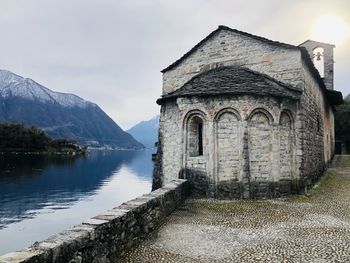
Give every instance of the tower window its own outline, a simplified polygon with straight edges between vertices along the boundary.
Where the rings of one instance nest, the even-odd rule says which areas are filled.
[[[321,77],[324,78],[324,49],[320,47],[316,47],[318,48],[313,49],[313,62],[315,67],[318,71]]]

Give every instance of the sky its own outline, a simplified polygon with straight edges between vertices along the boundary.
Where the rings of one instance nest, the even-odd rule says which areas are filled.
[[[140,121],[149,119],[159,113],[160,107],[154,102],[161,96],[162,82],[161,70],[179,58],[197,43],[220,25],[223,25],[281,42],[297,45],[307,39],[322,40],[315,38],[315,23],[323,16],[334,16],[342,20],[345,26],[350,26],[350,0],[344,0],[211,0],[51,0],[0,0],[0,68],[9,70],[21,76],[30,78],[55,91],[71,93],[98,104],[122,129],[127,129]],[[350,38],[348,34],[335,48],[335,89],[342,91],[344,96],[350,93],[350,75],[348,71],[350,64]],[[327,36],[340,28],[337,24],[320,31]]]

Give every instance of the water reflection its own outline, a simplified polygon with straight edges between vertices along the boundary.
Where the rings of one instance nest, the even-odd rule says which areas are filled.
[[[43,239],[54,233],[61,231],[103,211],[109,209],[129,199],[150,191],[152,170],[151,151],[134,152],[130,151],[94,151],[84,158],[70,158],[59,156],[53,157],[25,155],[8,155],[0,156],[0,254],[25,247],[37,240]]]

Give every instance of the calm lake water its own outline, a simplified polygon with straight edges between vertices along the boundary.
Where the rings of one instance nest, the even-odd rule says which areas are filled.
[[[53,157],[33,155],[0,155],[0,255],[27,247],[36,241],[42,240],[54,234],[78,224],[85,220],[135,197],[151,191],[152,169],[151,150],[143,151],[93,151],[85,157],[67,157],[59,156]]]

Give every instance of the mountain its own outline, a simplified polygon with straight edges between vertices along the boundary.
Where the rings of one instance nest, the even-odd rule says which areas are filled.
[[[139,149],[144,147],[129,134],[124,131],[97,105],[72,94],[55,92],[47,88],[28,78],[24,78],[6,70],[0,70],[0,122],[17,123],[21,123],[27,125],[34,125],[42,129],[50,136],[54,138],[61,138],[74,139],[81,145],[130,149]]]
[[[129,133],[137,140],[143,144],[147,148],[153,148],[155,144],[158,140],[159,117],[159,116],[160,115],[158,115],[147,121],[142,121],[134,126],[128,130],[126,131]]]

